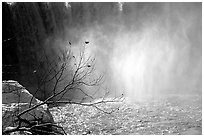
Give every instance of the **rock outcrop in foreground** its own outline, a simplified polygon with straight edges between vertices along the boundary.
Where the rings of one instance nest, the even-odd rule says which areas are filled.
[[[40,101],[34,97],[21,85],[18,82],[9,80],[10,81],[3,81],[2,86],[2,128],[3,130],[7,128],[16,127],[19,125],[19,120],[17,119],[17,115],[27,109],[39,103],[41,103],[41,101]],[[44,106],[40,106],[26,113],[21,116],[22,121],[21,122],[21,126],[28,127],[32,125],[35,125],[45,123],[54,123],[53,117],[52,116],[48,109],[47,105],[42,105]]]
[[[34,97],[33,96],[33,95],[28,92],[24,87],[17,82],[12,80],[8,80],[10,81],[3,81],[2,86],[2,102],[3,104],[18,103],[30,103],[35,104],[40,103],[40,101]]]

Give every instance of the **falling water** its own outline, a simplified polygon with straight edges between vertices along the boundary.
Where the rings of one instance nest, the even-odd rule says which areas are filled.
[[[123,93],[133,101],[140,100],[147,97],[156,97],[160,95],[173,94],[198,94],[202,93],[202,37],[202,8],[201,3],[61,3],[56,4],[52,3],[38,4],[17,4],[13,3],[11,8],[16,21],[25,20],[19,23],[18,28],[22,33],[19,38],[28,37],[28,32],[25,33],[26,30],[30,30],[29,34],[35,42],[29,43],[28,40],[20,42],[28,45],[37,44],[32,47],[38,47],[42,44],[52,58],[53,51],[58,54],[57,50],[66,48],[68,41],[72,43],[73,50],[78,45],[82,44],[87,39],[90,43],[87,49],[88,55],[96,57],[96,69],[98,73],[105,74],[105,82],[101,86],[106,87],[116,95]],[[30,12],[23,12],[20,6],[24,6]],[[26,24],[26,20],[28,20],[27,24],[31,24],[29,29],[24,30]],[[18,62],[23,62],[26,58],[20,57]],[[38,35],[32,35],[36,33],[34,28],[38,29]],[[18,19],[18,13],[22,14],[21,19]],[[33,21],[38,22],[32,25]],[[32,22],[29,21],[32,16]]]

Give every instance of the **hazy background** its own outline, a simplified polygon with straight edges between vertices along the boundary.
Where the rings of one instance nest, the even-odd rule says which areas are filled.
[[[3,40],[7,39],[16,34],[15,42],[17,46],[27,42],[29,46],[27,50],[33,53],[43,45],[49,55],[58,54],[59,49],[65,49],[69,40],[72,44],[73,49],[87,40],[90,42],[87,48],[88,54],[96,57],[96,68],[98,73],[105,73],[105,81],[102,86],[108,88],[114,95],[123,93],[132,100],[141,100],[148,96],[156,97],[161,94],[202,94],[202,3],[29,3],[15,3],[8,6],[4,15],[9,15],[13,21],[9,27],[8,22],[4,23],[9,29],[13,25],[13,30],[7,30],[5,34],[3,28]],[[22,66],[27,66],[28,62],[35,59],[36,53],[26,61],[22,54],[24,48],[26,52],[26,46],[19,51],[18,57],[19,71],[23,70]],[[28,70],[33,71],[34,64],[31,64]],[[24,39],[30,35],[29,41]],[[7,19],[8,17],[3,16],[3,21]],[[3,48],[3,54],[6,52]],[[6,35],[9,31],[10,35]]]

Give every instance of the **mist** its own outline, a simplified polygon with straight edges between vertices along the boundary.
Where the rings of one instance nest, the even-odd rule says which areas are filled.
[[[141,100],[147,97],[156,97],[160,95],[173,94],[202,94],[202,88],[202,26],[201,3],[118,3],[118,9],[117,14],[113,15],[108,13],[101,17],[103,21],[97,21],[93,24],[85,26],[79,26],[79,29],[72,28],[74,32],[69,31],[69,34],[80,34],[79,42],[89,39],[90,43],[88,50],[90,54],[95,56],[97,60],[96,64],[97,70],[106,74],[106,80],[103,86],[108,87],[113,92],[119,94],[123,93],[131,100]],[[87,19],[91,17],[83,17]]]
[[[202,3],[111,3],[90,3],[85,3],[22,3],[12,4],[11,9],[14,15],[14,21],[17,22],[15,27],[19,32],[18,45],[26,44],[33,45],[43,45],[46,51],[51,58],[55,58],[54,54],[60,54],[60,51],[67,48],[68,42],[72,43],[71,47],[73,54],[77,54],[80,46],[86,41],[90,41],[86,49],[87,56],[91,56],[97,59],[95,63],[97,74],[103,74],[105,79],[101,87],[108,89],[113,96],[123,94],[131,101],[139,101],[151,97],[155,98],[161,95],[176,94],[202,94]],[[32,39],[23,41],[20,36],[27,37],[28,34]],[[20,7],[22,6],[31,13],[27,14]],[[30,29],[24,30],[23,22]],[[19,62],[23,62],[25,58],[20,56]],[[33,72],[35,68],[28,68]],[[19,12],[23,16],[18,16]],[[38,35],[32,35],[36,33],[35,28]],[[32,42],[34,38],[36,41]]]
[[[36,134],[103,135],[202,135],[202,2],[178,2],[174,3],[160,2],[86,2],[2,2],[2,100],[2,124],[3,134]]]

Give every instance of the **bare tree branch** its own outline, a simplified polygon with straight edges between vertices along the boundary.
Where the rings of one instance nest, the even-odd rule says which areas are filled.
[[[50,89],[52,94],[43,101],[35,105],[31,105],[33,98],[32,98],[28,109],[19,112],[17,116],[19,122],[18,127],[5,130],[3,133],[6,134],[17,131],[24,131],[28,132],[32,134],[66,134],[63,128],[54,124],[50,123],[40,123],[32,125],[32,122],[26,120],[20,117],[24,114],[28,113],[33,110],[45,104],[55,104],[53,103],[60,104],[74,104],[93,107],[100,111],[104,113],[109,114],[113,113],[117,109],[113,109],[110,111],[104,110],[99,107],[100,104],[105,104],[110,103],[121,102],[125,99],[123,95],[116,97],[112,98],[108,98],[110,91],[106,90],[99,90],[102,83],[103,83],[104,77],[103,75],[96,75],[95,70],[95,62],[94,64],[95,59],[90,56],[85,58],[85,47],[83,47],[82,51],[80,51],[78,58],[72,55],[71,49],[65,50],[61,50],[63,56],[57,56],[58,60],[52,60],[50,61],[47,55],[43,49],[45,61],[48,70],[43,70],[44,74],[42,75],[38,72],[37,78],[38,82],[38,86],[36,91],[34,95],[41,91],[41,87],[48,83],[52,82]],[[66,100],[63,100],[67,93],[72,91],[79,91],[81,95],[81,98],[78,102],[73,99],[66,98]],[[64,132],[50,131],[49,127],[54,127],[59,128]],[[86,91],[86,88],[89,89],[93,87],[97,88],[95,92],[90,93],[90,92]],[[99,98],[95,96],[98,92],[104,92],[106,93]],[[26,127],[22,126],[21,122],[27,123],[31,127]],[[70,58],[74,57],[74,64],[71,64],[73,60]],[[38,118],[33,115],[33,116],[37,122]]]

